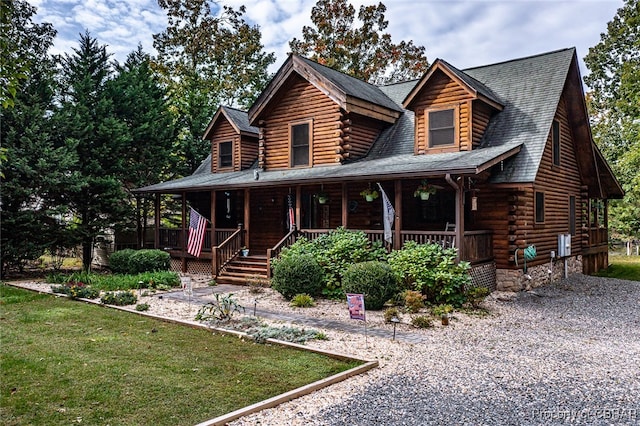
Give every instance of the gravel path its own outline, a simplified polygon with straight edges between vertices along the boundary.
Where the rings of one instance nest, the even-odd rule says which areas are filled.
[[[606,279],[576,275],[553,286],[520,293],[511,301],[502,302],[496,298],[487,302],[494,315],[450,327],[427,330],[428,341],[417,345],[372,341],[369,350],[360,351],[362,355],[375,355],[383,361],[381,368],[302,398],[236,421],[234,425],[405,425],[448,424],[464,425],[619,424],[640,424],[640,282]]]
[[[415,338],[416,343],[401,342],[370,334],[365,342],[364,335],[338,329],[323,329],[329,341],[309,341],[306,345],[380,361],[380,367],[308,395],[232,422],[230,426],[269,425],[442,425],[538,425],[559,424],[640,425],[640,282],[575,275],[554,285],[516,294],[494,292],[484,303],[490,314],[482,318],[457,313],[450,326],[421,330],[410,327],[408,315],[398,327],[398,331]],[[320,301],[316,308],[293,309],[276,293],[269,289],[258,297],[258,307],[282,313],[283,317],[308,316],[315,325],[349,321],[344,302]],[[139,300],[150,304],[150,313],[173,318],[193,320],[199,304],[213,298],[213,291],[229,291],[222,288],[208,288],[202,278],[198,300],[191,304],[158,294]],[[391,336],[391,326],[383,323],[382,312],[367,311],[368,327],[386,330]],[[250,312],[257,296],[235,288],[234,295]],[[43,283],[24,284],[47,292],[51,286]],[[284,325],[287,321],[262,318],[272,323]]]

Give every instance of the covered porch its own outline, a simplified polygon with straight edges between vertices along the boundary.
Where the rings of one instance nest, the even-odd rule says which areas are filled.
[[[472,178],[444,176],[427,180],[435,192],[426,197],[414,196],[423,179],[414,178],[380,181],[356,181],[257,187],[231,190],[185,191],[178,194],[182,204],[182,226],[177,228],[162,228],[156,222],[155,247],[166,250],[172,255],[172,268],[185,272],[207,273],[217,277],[233,259],[238,257],[242,248],[246,246],[252,256],[265,259],[268,265],[270,259],[277,256],[282,249],[301,237],[314,239],[339,227],[364,231],[371,241],[378,241],[391,250],[401,248],[406,241],[429,242],[457,248],[459,259],[476,264],[493,261],[492,232],[475,227],[475,216],[480,214]],[[202,254],[197,259],[186,253],[186,237],[188,233],[188,204],[211,221],[206,233]],[[379,182],[395,210],[390,241],[385,241],[383,202]],[[369,189],[378,191],[377,197],[369,202],[362,193]],[[156,203],[156,217],[159,217],[159,196]]]

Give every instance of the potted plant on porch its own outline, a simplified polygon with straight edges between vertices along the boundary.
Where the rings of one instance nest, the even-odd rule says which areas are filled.
[[[326,204],[327,200],[328,202],[329,197],[327,193],[320,191],[317,195],[317,199],[319,204]]]
[[[368,188],[360,192],[360,195],[364,197],[367,202],[371,202],[378,198],[379,194],[376,189]]]
[[[425,178],[417,188],[414,193],[414,197],[420,197],[421,200],[428,200],[431,194],[435,194],[436,192],[436,188],[433,184],[432,186]]]
[[[241,254],[243,257],[247,257],[249,254],[249,249],[244,246],[241,249]]]

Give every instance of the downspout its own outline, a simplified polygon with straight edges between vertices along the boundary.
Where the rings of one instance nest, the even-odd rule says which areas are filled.
[[[459,261],[464,258],[464,218],[464,203],[462,187],[451,178],[451,176],[448,172],[445,176],[445,180],[456,190],[455,206],[456,228],[456,234],[457,252],[456,261]]]

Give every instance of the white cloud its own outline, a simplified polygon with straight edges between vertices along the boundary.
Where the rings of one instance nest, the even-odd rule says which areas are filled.
[[[587,50],[599,41],[600,33],[606,31],[606,25],[622,5],[622,0],[450,0],[383,0],[387,7],[385,15],[389,23],[388,31],[395,42],[402,40],[413,40],[415,44],[425,46],[428,58],[433,61],[437,56],[460,68],[476,66],[573,46],[577,47],[580,59],[587,54]],[[37,22],[51,22],[59,32],[53,53],[71,52],[71,47],[77,46],[78,35],[86,29],[104,45],[120,62],[141,43],[146,52],[154,53],[152,36],[166,29],[167,17],[155,0],[29,0],[38,9]],[[277,58],[274,70],[284,61],[289,50],[288,43],[292,38],[301,36],[302,26],[310,24],[310,15],[316,0],[221,0],[221,3],[237,8],[246,5],[246,19],[260,26],[266,52],[276,52]],[[351,0],[357,10],[361,4],[377,4],[379,0]]]

